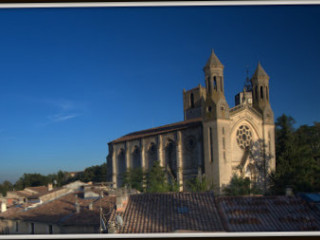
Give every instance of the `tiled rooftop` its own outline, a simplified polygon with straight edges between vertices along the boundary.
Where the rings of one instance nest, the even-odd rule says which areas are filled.
[[[129,199],[128,204],[124,213],[117,213],[114,212],[111,218],[114,222],[116,214],[118,214],[122,216],[124,224],[119,233],[155,233],[181,231],[224,231],[223,227],[218,214],[214,201],[214,196],[212,192],[206,193],[173,193],[151,194],[143,194],[131,195]]]
[[[28,190],[28,189],[35,192],[40,195],[44,194],[48,192],[48,187],[46,186],[38,186],[36,187],[28,187],[24,190]]]
[[[24,210],[27,205],[25,205],[18,207],[13,207],[9,208],[6,212],[0,214],[0,218],[13,219],[19,219],[27,221],[31,221],[49,223],[64,225],[95,225],[99,226],[100,222],[99,220],[100,212],[99,213],[100,201],[98,200],[87,200],[75,197],[76,193],[71,193],[52,201],[40,205],[34,208],[24,211]],[[115,197],[105,196],[101,201],[101,205],[104,211],[106,217],[110,215],[111,210],[114,206],[115,202]],[[77,213],[75,205],[76,199],[80,205],[80,213]],[[92,211],[89,209],[89,205],[92,201],[93,207]]]
[[[23,197],[27,198],[32,197],[38,197],[43,195],[49,192],[47,186],[40,186],[36,187],[28,187],[23,190],[18,191],[14,191],[8,192],[11,196],[11,194],[14,195],[16,194],[19,197]]]
[[[316,210],[311,208],[305,201],[297,197],[275,196],[277,197],[218,197],[216,200],[220,215],[227,231],[235,232],[248,231],[301,231],[320,230],[320,214]]]
[[[121,196],[122,191],[115,191],[109,195],[105,192],[101,202],[105,219],[110,223],[115,221],[117,215],[122,216],[124,225],[119,229],[118,233],[150,233],[173,232],[220,232],[224,231],[231,232],[278,231],[320,231],[320,210],[299,197],[271,196],[249,196],[229,197],[225,196],[215,197],[213,192],[199,193],[148,193],[142,194],[128,193],[129,199],[123,198],[127,203],[116,208],[116,196]],[[99,212],[100,200],[96,198],[86,199],[79,197],[81,192],[74,192],[27,210],[25,210],[31,203],[9,207],[6,212],[0,213],[0,218],[9,219],[18,219],[27,221],[48,223],[66,226],[95,226],[98,230],[100,216]],[[80,206],[80,213],[77,213],[75,204],[77,200]],[[97,193],[101,191],[95,187],[89,190]],[[88,208],[92,203],[92,209]]]

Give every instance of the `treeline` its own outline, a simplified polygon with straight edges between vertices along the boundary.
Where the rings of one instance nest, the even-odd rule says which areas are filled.
[[[22,190],[27,187],[31,187],[47,185],[51,182],[56,188],[74,181],[79,180],[85,182],[90,182],[88,181],[97,182],[106,182],[106,174],[107,168],[106,163],[102,163],[104,164],[88,167],[84,171],[79,173],[72,177],[69,172],[61,171],[61,170],[56,173],[47,175],[43,175],[38,173],[26,173],[22,176],[13,184],[8,181],[4,181],[0,186],[0,192],[4,197],[7,191],[18,190]]]
[[[320,192],[320,122],[315,122],[313,126],[303,125],[296,129],[294,127],[295,120],[291,116],[281,115],[276,122],[276,171],[270,175],[270,192],[273,194],[284,194],[285,187],[291,187],[294,192]]]

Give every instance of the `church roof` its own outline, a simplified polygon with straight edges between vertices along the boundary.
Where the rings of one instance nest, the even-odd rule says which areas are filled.
[[[213,66],[218,67],[216,66],[221,66],[223,67],[222,63],[220,61],[216,55],[215,54],[213,48],[210,56],[205,67],[209,66]]]
[[[269,78],[268,74],[267,74],[261,65],[259,61],[258,64],[258,65],[255,72],[253,76],[253,78],[258,78],[265,77]]]
[[[117,143],[125,141],[132,140],[139,138],[161,134],[168,132],[184,129],[189,127],[201,125],[203,119],[199,118],[195,118],[197,119],[192,119],[175,123],[162,126],[145,130],[130,133],[115,140],[110,143]]]

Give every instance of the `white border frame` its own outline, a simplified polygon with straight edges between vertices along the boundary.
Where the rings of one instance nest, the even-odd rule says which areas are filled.
[[[320,5],[320,0],[311,0],[301,1],[295,0],[279,1],[264,0],[260,1],[180,1],[182,2],[174,1],[148,2],[104,2],[62,3],[0,3],[0,9],[7,8],[56,8],[105,7],[158,7],[197,6],[247,6],[294,5]],[[297,232],[219,232],[183,233],[166,233],[122,234],[62,234],[40,234],[18,235],[12,234],[0,235],[0,239],[87,239],[92,238],[96,239],[115,238],[113,239],[122,238],[188,238],[195,237],[199,238],[206,237],[214,238],[219,237],[232,237],[234,238],[241,237],[309,237],[320,236],[320,231],[299,231]]]
[[[59,3],[0,3],[0,8],[58,8],[81,7],[157,7],[188,6],[250,6],[273,5],[320,5],[320,0],[309,0],[303,1],[293,0],[281,1],[263,0],[261,1],[180,1],[170,1],[148,2],[91,2],[75,3],[71,2]]]

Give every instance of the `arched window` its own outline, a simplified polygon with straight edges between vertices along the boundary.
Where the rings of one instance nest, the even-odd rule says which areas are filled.
[[[137,146],[136,145],[132,153],[132,157],[131,159],[132,161],[131,168],[135,169],[136,168],[140,168],[141,166],[141,159],[140,148]]]
[[[255,90],[255,98],[257,101],[258,97],[258,87],[256,85]]]
[[[208,91],[210,94],[211,90],[211,87],[210,78],[209,76],[207,82],[208,80]]]
[[[146,164],[147,164],[146,168],[149,169],[151,169],[152,168],[155,161],[157,161],[157,148],[155,144],[153,143],[152,142],[149,146],[147,154],[147,159]]]
[[[190,96],[191,107],[194,108],[194,96],[192,92]]]
[[[217,90],[217,85],[216,76],[214,76],[214,89]]]
[[[263,99],[264,98],[263,93],[263,87],[261,85],[260,90],[261,99]]]

